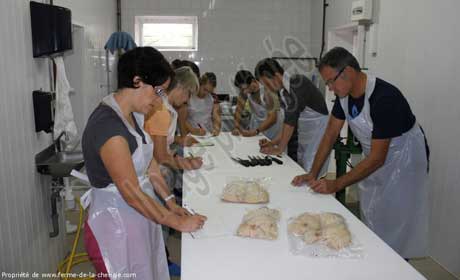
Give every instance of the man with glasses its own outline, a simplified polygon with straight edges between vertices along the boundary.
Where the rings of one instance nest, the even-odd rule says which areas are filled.
[[[282,126],[284,118],[283,112],[280,109],[278,96],[274,93],[265,90],[265,88],[260,86],[259,82],[255,78],[252,73],[246,70],[241,70],[236,73],[234,80],[235,87],[238,88],[239,92],[234,120],[234,130],[231,132],[235,135],[241,134],[242,136],[249,137],[255,136],[262,132],[268,139],[274,139],[278,134]],[[240,126],[241,115],[245,105],[248,100],[251,113],[248,129]]]
[[[323,95],[305,75],[289,75],[275,59],[267,58],[260,61],[257,65],[255,71],[256,78],[270,91],[279,93],[283,105],[285,117],[282,129],[272,141],[260,141],[261,153],[272,154],[280,154],[287,148],[288,155],[295,160],[303,167],[306,172],[309,172],[317,149],[322,136],[326,128],[328,119],[328,110]],[[323,174],[327,172],[328,163],[325,161],[321,172]]]
[[[336,47],[329,51],[320,61],[319,70],[328,87],[337,96],[327,128],[315,158],[311,171],[307,174],[295,177],[292,183],[298,186],[306,182],[314,191],[321,193],[335,193],[352,184],[359,182],[360,202],[362,218],[366,225],[404,258],[422,257],[426,256],[427,242],[428,193],[427,180],[429,150],[422,130],[411,110],[409,104],[399,90],[390,83],[362,72],[356,59],[344,48]],[[335,180],[318,179],[318,173],[322,164],[331,150],[346,120],[355,136],[360,141],[365,158],[349,172]]]

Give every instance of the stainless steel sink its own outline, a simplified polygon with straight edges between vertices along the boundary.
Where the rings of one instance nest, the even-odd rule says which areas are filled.
[[[49,159],[51,162],[68,163],[83,161],[84,161],[82,152],[57,152],[53,157]]]
[[[72,169],[81,169],[84,165],[84,160],[82,152],[75,151],[73,152],[65,152],[67,151],[57,152],[55,150],[55,146],[52,145],[35,156],[35,162],[37,167],[37,171],[42,174],[50,175],[54,177],[69,177]]]

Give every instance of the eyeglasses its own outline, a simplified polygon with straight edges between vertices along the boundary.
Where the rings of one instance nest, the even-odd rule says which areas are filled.
[[[249,85],[243,85],[239,87],[241,93],[244,93],[248,91],[249,89]]]
[[[166,97],[166,95],[167,95],[165,90],[161,87],[157,86],[155,87],[154,88],[155,94],[158,96],[164,98],[162,97]]]
[[[345,70],[346,66],[342,68],[337,74],[334,78],[327,81],[325,83],[326,86],[330,86],[337,80],[344,70]]]

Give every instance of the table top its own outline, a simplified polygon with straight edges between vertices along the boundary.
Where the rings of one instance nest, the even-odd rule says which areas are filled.
[[[187,147],[185,153],[203,157],[204,165],[200,170],[184,172],[183,182],[184,202],[196,211],[208,217],[204,230],[194,233],[195,239],[189,234],[182,234],[182,280],[230,279],[354,279],[426,279],[394,251],[331,195],[325,195],[308,192],[306,188],[294,188],[290,183],[294,176],[304,173],[302,168],[284,153],[282,157],[283,165],[274,164],[270,166],[244,167],[231,160],[230,156],[245,157],[249,155],[259,155],[258,143],[260,136],[248,138],[233,136],[229,133],[222,133],[217,137],[206,138],[204,141],[214,143],[214,146],[198,147]],[[359,258],[324,258],[293,255],[289,249],[287,230],[287,219],[304,212],[333,212],[341,214],[346,220],[354,241],[361,244],[363,256]],[[221,201],[220,196],[227,181],[233,177],[265,178],[270,196],[270,202],[267,207],[280,210],[281,214],[278,239],[273,241],[242,238],[234,235],[245,213],[251,209],[258,208],[262,205],[254,205],[227,203]]]

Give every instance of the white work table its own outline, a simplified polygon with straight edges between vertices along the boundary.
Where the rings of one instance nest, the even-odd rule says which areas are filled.
[[[229,279],[233,280],[282,279],[368,279],[426,279],[388,246],[331,195],[324,195],[307,192],[305,187],[301,188],[292,187],[290,183],[293,177],[303,173],[303,169],[286,155],[282,156],[283,166],[274,163],[270,166],[245,167],[231,160],[230,155],[240,156],[247,159],[247,155],[259,155],[258,140],[263,137],[244,138],[232,136],[227,132],[220,135],[203,141],[216,143],[209,147],[192,147],[184,149],[187,156],[190,152],[204,158],[205,165],[200,171],[188,171],[184,173],[184,200],[189,206],[209,218],[205,227],[213,228],[216,235],[206,236],[196,233],[193,239],[190,234],[182,234],[182,280]],[[307,211],[312,212],[336,212],[344,217],[354,238],[362,245],[364,256],[356,259],[336,258],[319,258],[294,255],[290,253],[287,234],[287,219]],[[271,177],[268,188],[270,195],[270,202],[267,206],[281,211],[281,220],[279,224],[279,236],[277,240],[271,241],[242,238],[234,235],[243,215],[250,209],[261,207],[263,205],[253,205],[226,203],[220,201],[220,195],[229,176],[252,177]],[[225,225],[222,234],[218,234],[219,224]]]

